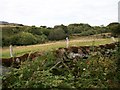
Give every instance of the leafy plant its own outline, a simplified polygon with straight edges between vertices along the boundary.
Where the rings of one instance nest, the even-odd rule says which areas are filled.
[[[36,58],[37,59],[33,61],[29,61],[29,60],[22,63],[21,67],[18,69],[12,69],[12,70],[8,75],[3,77],[3,88],[60,88],[77,88],[75,89],[84,88],[118,88],[119,86],[120,77],[119,79],[120,72],[118,71],[117,70],[117,60],[116,55],[114,55],[107,57],[103,55],[102,55],[100,51],[98,51],[97,54],[90,55],[87,59],[77,58],[72,60],[68,58],[62,57],[57,58],[53,52],[44,52],[44,55],[40,57]],[[105,51],[107,50],[102,49]]]

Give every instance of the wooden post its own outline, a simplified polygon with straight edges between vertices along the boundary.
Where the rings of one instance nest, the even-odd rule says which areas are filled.
[[[10,47],[10,57],[13,57],[13,48],[11,44]]]
[[[114,43],[115,42],[116,42],[115,38],[113,37],[111,37]]]
[[[69,46],[69,40],[67,36],[66,38],[66,48],[70,47]]]

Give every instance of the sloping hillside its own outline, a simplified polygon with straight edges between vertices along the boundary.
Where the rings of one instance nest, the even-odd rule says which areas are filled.
[[[22,24],[15,23],[11,23],[4,21],[0,21],[0,27],[9,27],[7,26],[11,27],[20,26],[25,26]]]

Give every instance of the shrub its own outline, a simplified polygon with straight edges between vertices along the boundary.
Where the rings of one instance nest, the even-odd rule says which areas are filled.
[[[44,42],[48,41],[48,39],[46,35],[42,34],[43,35],[35,35],[36,39],[37,39],[37,43],[41,44],[39,43],[46,43]]]
[[[10,37],[2,37],[2,47],[5,46],[9,46],[10,44]]]
[[[116,36],[116,35],[120,36],[120,23],[110,23],[107,27],[111,30],[112,34]]]
[[[58,28],[59,29],[53,29],[55,30],[51,31],[48,37],[50,40],[60,40],[65,39],[65,35],[66,36],[64,31],[62,29]]]
[[[116,81],[117,83],[119,78],[119,74],[120,73],[116,72],[116,60],[113,60],[114,57],[104,57],[98,54],[99,55],[92,55],[87,59],[86,60],[82,59],[76,59],[76,61],[69,59],[66,60],[68,61],[64,61],[61,63],[56,65],[56,63],[63,59],[55,57],[54,53],[52,52],[45,52],[43,56],[37,58],[36,60],[32,61],[25,61],[17,71],[17,69],[13,69],[8,75],[3,77],[3,88],[77,88],[75,89],[84,88],[113,88],[118,87]],[[56,70],[57,71],[61,72],[59,74],[55,74]],[[65,67],[66,66],[68,67]],[[54,69],[51,69],[52,68]]]
[[[37,43],[36,38],[35,36],[30,33],[26,32],[23,32],[19,33],[11,37],[11,44],[16,45],[29,45],[36,44]]]

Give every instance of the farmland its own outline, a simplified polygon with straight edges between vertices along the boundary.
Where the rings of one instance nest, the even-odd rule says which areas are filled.
[[[110,31],[108,27],[91,27],[90,25],[86,24],[72,24],[67,26],[67,27],[62,25],[60,26],[55,26],[54,28],[38,27],[33,26],[31,27],[26,26],[20,27],[5,27],[3,33],[3,42],[4,40],[3,46],[0,50],[1,52],[2,50],[2,62],[4,74],[1,77],[3,82],[2,84],[3,88],[55,88],[62,89],[67,88],[71,89],[73,88],[77,89],[84,88],[119,88],[120,86],[120,44],[118,38],[119,37],[116,37],[114,42],[110,35],[109,34],[111,35]],[[15,57],[10,58],[10,54],[9,45],[13,44],[13,56]],[[66,48],[66,42],[65,37],[66,35],[66,38],[69,31],[69,46],[70,47]],[[95,33],[96,29],[98,34]],[[11,71],[7,73],[6,71],[10,71],[9,70]],[[83,33],[81,31],[84,29]],[[105,36],[105,34],[107,35],[109,36]],[[77,30],[75,29],[78,28]]]
[[[35,45],[23,46],[13,46],[14,55],[17,56],[19,56],[20,55],[28,52],[41,51],[41,52],[46,51],[54,50],[60,47],[66,47],[66,42],[64,41],[57,41],[55,42],[56,41],[44,44]],[[95,45],[105,44],[113,42],[111,38],[104,39],[100,38],[102,39],[97,39],[90,37],[85,37],[87,38],[82,38],[78,39],[80,38],[70,40],[70,46],[75,46],[73,45],[78,46],[93,45],[93,41],[95,41],[94,44]],[[9,51],[9,47],[5,47],[3,48],[2,49],[2,57],[5,58],[10,57]]]
[[[49,88],[53,89],[54,88],[63,89],[65,88],[70,89],[75,88],[73,89],[88,88],[119,88],[120,86],[120,82],[119,84],[120,79],[119,74],[120,76],[120,72],[118,66],[118,60],[119,52],[115,51],[118,49],[110,50],[103,48],[104,49],[100,49],[97,52],[91,51],[88,57],[87,58],[79,57],[73,57],[69,56],[71,52],[67,53],[65,51],[62,55],[61,53],[65,50],[58,50],[59,53],[52,52],[48,51],[44,52],[44,55],[39,57],[32,61],[30,60],[26,60],[26,61],[21,63],[21,65],[19,69],[12,69],[12,71],[5,77],[3,77],[3,88]],[[107,53],[109,50],[109,54]],[[104,54],[101,53],[105,52],[104,53]],[[57,57],[56,55],[57,53]]]

